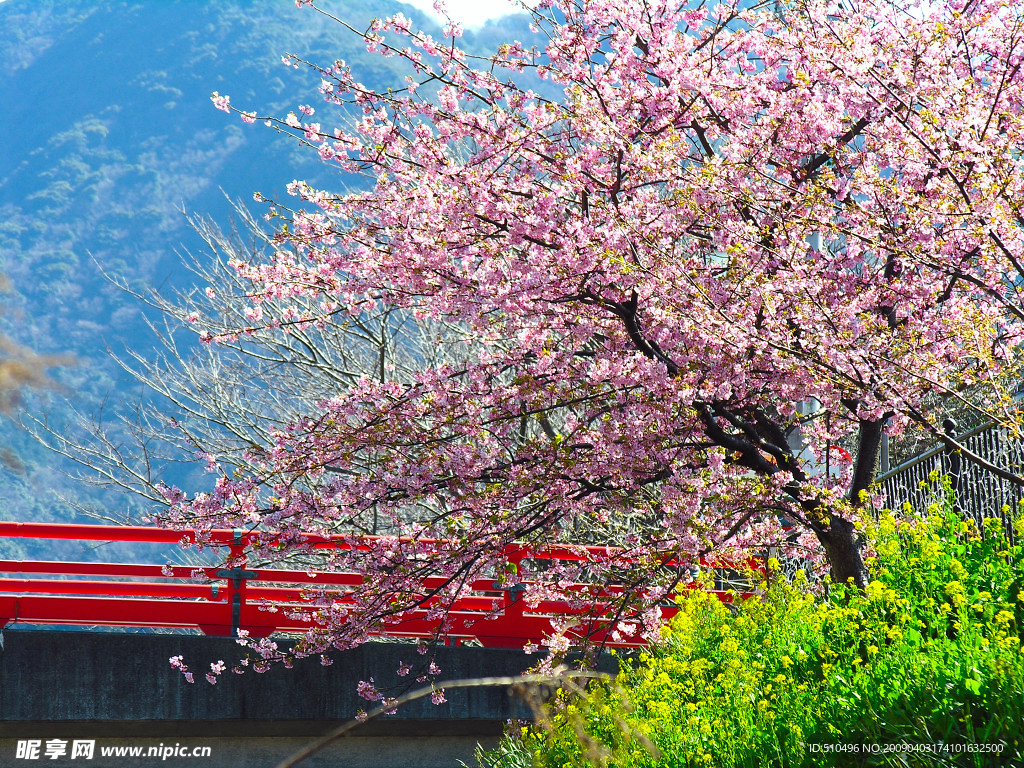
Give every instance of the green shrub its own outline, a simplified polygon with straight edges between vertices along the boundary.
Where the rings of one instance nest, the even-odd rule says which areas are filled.
[[[680,601],[680,612],[666,629],[663,643],[626,662],[614,685],[594,685],[581,695],[562,694],[548,710],[546,723],[506,735],[501,759],[492,752],[488,766],[533,765],[683,766],[1024,765],[1024,551],[1009,544],[998,521],[987,521],[983,534],[938,503],[920,520],[900,521],[888,514],[864,529],[877,556],[871,559],[872,580],[864,592],[833,584],[826,599],[814,596],[800,578],[790,584],[779,578],[733,610],[706,593],[692,592]]]

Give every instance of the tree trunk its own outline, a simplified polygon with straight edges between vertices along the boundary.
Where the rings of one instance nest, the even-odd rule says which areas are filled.
[[[858,589],[864,589],[868,582],[868,572],[862,556],[862,540],[851,521],[833,514],[827,528],[822,528],[816,531],[818,538],[825,550],[830,567],[830,572],[833,583],[847,583],[851,581]]]
[[[863,589],[867,586],[869,573],[862,557],[862,539],[855,529],[852,521],[831,513],[827,527],[823,526],[815,531],[825,549],[833,583],[852,583],[858,588]],[[884,417],[875,421],[861,420],[859,428],[857,453],[849,497],[850,502],[855,510],[864,506],[867,492],[874,481],[878,457],[884,433]]]

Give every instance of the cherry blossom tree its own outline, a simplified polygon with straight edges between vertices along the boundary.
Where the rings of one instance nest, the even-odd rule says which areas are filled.
[[[755,551],[783,543],[820,553],[836,581],[868,582],[855,519],[871,500],[880,441],[911,423],[943,436],[924,403],[975,388],[965,405],[1019,432],[1017,414],[999,383],[1013,372],[1024,318],[1019,292],[1023,280],[1024,13],[1006,0],[794,2],[787,5],[671,0],[548,0],[533,11],[543,50],[511,41],[488,59],[461,50],[455,24],[441,41],[415,31],[400,14],[361,31],[370,50],[407,61],[411,73],[403,88],[373,93],[341,62],[313,68],[337,127],[308,105],[281,119],[247,113],[215,93],[216,106],[292,133],[345,173],[369,176],[369,189],[341,194],[294,182],[294,203],[269,206],[279,226],[270,258],[232,263],[248,286],[249,324],[227,335],[251,333],[269,308],[302,296],[307,310],[266,324],[279,333],[394,307],[459,330],[470,352],[461,364],[425,362],[410,375],[345,381],[301,418],[275,431],[273,448],[252,457],[247,473],[222,473],[212,494],[166,489],[175,525],[265,530],[264,556],[302,547],[297,532],[347,533],[373,509],[394,532],[367,552],[336,552],[331,567],[365,573],[365,586],[344,612],[320,602],[322,628],[308,637],[308,649],[348,646],[431,597],[438,617],[475,577],[510,572],[501,552],[512,542],[608,541],[622,548],[583,569],[534,570],[527,600],[560,593],[573,580],[621,579],[649,629],[652,604],[686,577],[686,565],[702,554]],[[424,578],[441,573],[447,585],[427,590]]]

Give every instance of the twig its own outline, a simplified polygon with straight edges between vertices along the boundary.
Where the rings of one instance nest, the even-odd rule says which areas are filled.
[[[559,683],[566,680],[583,678],[590,679],[612,680],[611,674],[588,671],[563,671],[550,675],[530,675],[461,679],[445,681],[441,684],[426,686],[410,692],[394,700],[381,705],[371,711],[363,718],[351,719],[277,765],[277,768],[293,768],[304,760],[316,754],[341,737],[345,736],[364,723],[381,715],[394,712],[398,708],[408,703],[431,695],[437,688],[452,689],[501,686],[512,687],[528,684],[538,685]]]

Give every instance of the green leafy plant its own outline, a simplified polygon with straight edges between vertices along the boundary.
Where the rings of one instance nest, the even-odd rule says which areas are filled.
[[[982,530],[957,515],[949,498],[933,504],[922,517],[886,515],[861,527],[873,550],[872,579],[865,590],[831,584],[826,597],[815,595],[801,575],[788,582],[776,570],[757,596],[733,608],[698,590],[685,596],[660,645],[622,662],[623,670],[614,684],[593,685],[580,695],[562,693],[537,725],[508,735],[500,753],[491,753],[480,763],[489,767],[521,765],[527,753],[535,766],[657,766],[1024,765],[1024,550],[1009,539],[998,520],[986,520]]]

